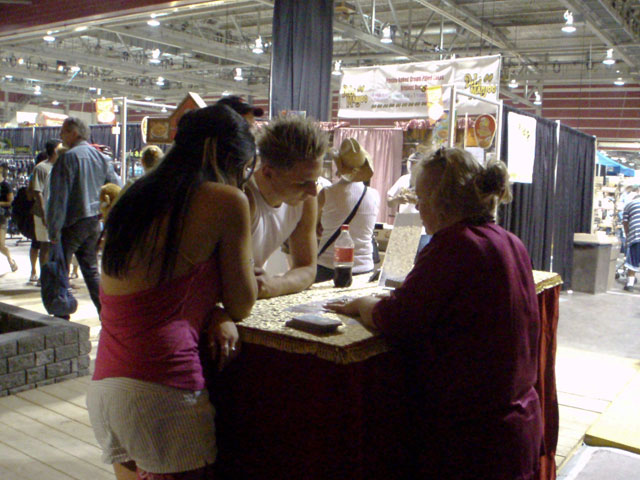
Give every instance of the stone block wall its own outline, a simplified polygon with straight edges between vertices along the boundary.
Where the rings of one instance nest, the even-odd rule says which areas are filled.
[[[89,374],[91,344],[89,338],[89,327],[51,316],[42,314],[0,302],[0,397],[72,378]]]

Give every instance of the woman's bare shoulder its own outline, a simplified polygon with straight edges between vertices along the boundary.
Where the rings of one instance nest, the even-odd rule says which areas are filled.
[[[199,188],[194,197],[194,205],[197,209],[216,216],[228,216],[237,215],[242,212],[247,211],[248,213],[249,203],[247,197],[240,189],[232,186],[211,182],[205,182]]]

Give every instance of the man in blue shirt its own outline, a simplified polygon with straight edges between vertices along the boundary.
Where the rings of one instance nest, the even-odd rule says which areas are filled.
[[[60,135],[67,152],[59,158],[51,172],[49,188],[50,194],[46,216],[49,235],[51,243],[61,242],[67,266],[75,253],[91,298],[100,313],[99,286],[99,270],[97,264],[97,243],[101,232],[99,220],[100,206],[99,194],[101,186],[110,182],[121,186],[121,179],[116,175],[111,160],[86,142],[90,136],[89,128],[82,120],[69,116],[63,123]]]
[[[629,196],[623,212],[623,225],[625,232],[627,246],[625,266],[627,270],[627,283],[623,289],[627,291],[633,291],[636,278],[636,274],[640,269],[640,186],[633,187]]]

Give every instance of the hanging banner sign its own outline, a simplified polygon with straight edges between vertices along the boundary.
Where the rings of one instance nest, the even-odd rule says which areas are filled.
[[[339,96],[338,118],[416,118],[428,116],[426,93],[430,87],[442,86],[443,110],[449,110],[451,86],[455,84],[458,90],[494,101],[498,101],[501,58],[499,54],[494,56],[474,57],[448,60],[343,69],[343,74]],[[478,101],[462,96],[457,110],[462,113],[486,113],[487,106]]]
[[[115,112],[113,100],[112,98],[107,98],[103,99],[96,99],[96,114],[98,122],[104,124],[116,124]]]
[[[507,118],[508,126],[508,169],[511,182],[528,183],[532,183],[532,179],[535,156],[536,132],[536,128],[537,122],[535,118],[518,114],[510,111]]]

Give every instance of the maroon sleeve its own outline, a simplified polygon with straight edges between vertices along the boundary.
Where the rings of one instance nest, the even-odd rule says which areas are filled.
[[[386,336],[393,340],[404,340],[427,336],[434,321],[445,316],[450,305],[450,299],[461,287],[464,276],[461,272],[465,262],[463,249],[451,242],[448,234],[444,233],[433,237],[431,241],[421,252],[415,265],[401,286],[394,291],[389,297],[378,302],[372,313],[373,321],[377,328]]]

